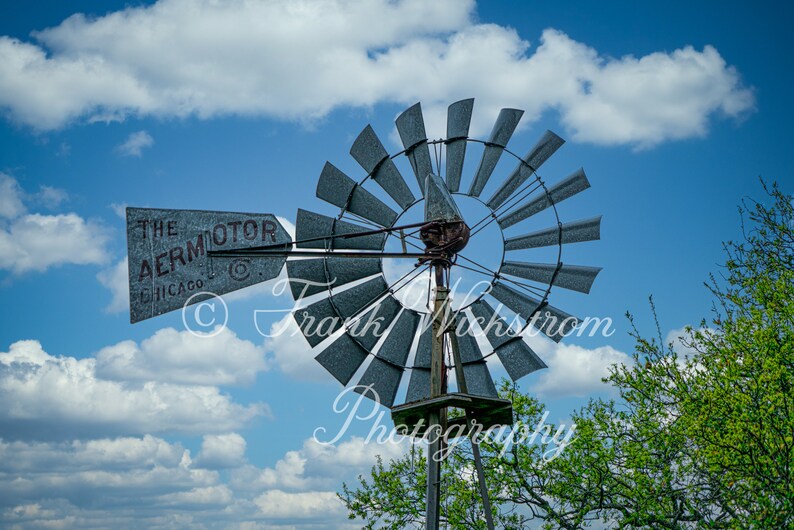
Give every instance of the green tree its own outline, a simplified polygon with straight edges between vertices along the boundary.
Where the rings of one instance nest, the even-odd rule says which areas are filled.
[[[582,528],[597,520],[618,528],[794,528],[794,396],[794,209],[792,197],[765,185],[770,205],[748,200],[741,205],[743,240],[725,243],[726,260],[723,269],[706,284],[714,296],[713,321],[688,330],[682,340],[688,353],[680,356],[674,344],[665,344],[657,321],[657,337],[645,338],[630,320],[636,345],[633,364],[614,366],[607,380],[619,393],[616,400],[593,400],[573,415],[577,437],[556,458],[548,462],[542,457],[552,446],[525,441],[507,447],[496,439],[482,443],[485,468],[496,520],[501,528],[527,528],[541,520],[546,528]],[[368,479],[361,477],[355,490],[345,485],[340,495],[352,517],[363,519],[368,528],[422,527],[424,510],[424,458],[417,452],[386,464],[379,461]],[[485,528],[468,445],[456,445],[442,469],[444,484],[442,516],[449,528]],[[538,425],[543,405],[503,384],[500,392],[513,400],[516,420],[530,426]]]

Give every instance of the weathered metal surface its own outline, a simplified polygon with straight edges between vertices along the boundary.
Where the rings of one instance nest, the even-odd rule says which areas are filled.
[[[478,362],[463,364],[463,370],[465,379],[467,386],[467,393],[475,395],[491,397],[497,398],[498,394],[486,363],[484,360]]]
[[[345,285],[354,281],[382,272],[381,262],[380,258],[350,258],[330,257],[332,258],[320,259],[292,260],[287,262],[287,271],[290,282],[290,287],[295,300]]]
[[[500,274],[506,274],[542,283],[548,285],[554,278],[554,285],[571,290],[588,294],[597,275],[602,269],[598,267],[567,265],[562,265],[558,268],[556,264],[537,263],[506,261],[500,270]]]
[[[394,163],[391,159],[372,127],[368,125],[358,136],[351,147],[350,153],[353,157],[381,188],[385,191],[404,209],[411,205],[416,199]]]
[[[398,216],[393,210],[329,162],[326,162],[319,179],[316,193],[317,197],[377,224],[381,226],[391,226]]]
[[[425,184],[425,221],[445,221],[462,220],[462,216],[448,189],[442,179],[438,176],[434,174],[427,174]]]
[[[301,209],[297,211],[296,226],[296,241],[328,236],[361,233],[371,229],[323,215]],[[333,248],[357,250],[379,250],[384,247],[386,236],[385,234],[375,234],[347,239],[339,238],[332,238],[324,240],[299,243],[295,246],[301,248]]]
[[[527,154],[523,159],[525,163],[519,163],[511,175],[499,188],[488,202],[488,206],[495,209],[499,206],[517,189],[558,149],[563,145],[564,140],[551,131],[547,131],[538,142]]]
[[[411,371],[411,373],[406,398],[406,403],[411,403],[425,400],[430,398],[430,368],[419,368],[415,364]]]
[[[297,310],[292,314],[295,320],[309,344],[313,347],[320,343],[339,329],[358,313],[377,301],[377,299],[386,293],[387,286],[381,275],[341,292]]]
[[[416,312],[406,309],[400,315],[380,347],[376,356],[368,367],[357,386],[356,391],[370,398],[375,397],[364,391],[363,387],[371,386],[376,393],[381,404],[388,407],[392,407],[409,353],[419,322],[419,317]]]
[[[417,103],[403,112],[395,121],[397,129],[404,147],[407,151],[406,155],[409,160],[418,182],[420,190],[424,193],[424,184],[426,175],[432,172],[430,153],[420,103]]]
[[[361,345],[369,351],[373,351],[378,342],[400,313],[402,307],[400,303],[395,299],[393,295],[389,294],[365,312],[350,325],[348,333],[354,336]]]
[[[541,307],[541,301],[529,295],[506,286],[502,282],[498,281],[493,284],[490,294],[526,321],[530,323],[553,340],[559,342],[567,333],[578,325],[578,319],[571,315],[553,306],[547,304]]]
[[[500,111],[488,141],[483,152],[479,167],[469,190],[469,195],[479,197],[488,181],[500,158],[502,153],[519,122],[524,112],[523,110],[505,108]]]
[[[591,187],[582,168],[573,173],[573,174],[554,185],[548,188],[548,194],[541,191],[540,195],[521,206],[511,213],[498,220],[499,224],[503,229],[511,226],[538,213],[575,195]]]
[[[448,107],[446,151],[446,182],[448,189],[452,192],[459,192],[460,184],[466,149],[473,108],[474,99],[466,99],[454,103]]]
[[[212,295],[196,295],[203,292],[221,295],[274,278],[279,274],[286,258],[274,257],[258,260],[234,258],[209,258],[206,254],[207,250],[224,249],[236,249],[273,244],[289,244],[292,240],[273,214],[269,214],[163,209],[126,208],[130,305],[130,319],[133,323],[184,307],[186,302],[195,303],[205,300]]]
[[[512,380],[516,381],[529,373],[546,367],[546,365],[526,343],[512,332],[507,324],[485,300],[478,300],[470,308],[480,327],[484,329],[487,338]]]
[[[510,238],[505,241],[505,250],[509,251],[514,250],[526,249],[556,245],[560,243],[564,244],[596,240],[600,239],[600,225],[602,216],[563,224],[559,227],[552,227],[528,234]]]
[[[342,334],[314,358],[343,385],[347,385],[350,380],[367,357],[368,353],[347,334]]]

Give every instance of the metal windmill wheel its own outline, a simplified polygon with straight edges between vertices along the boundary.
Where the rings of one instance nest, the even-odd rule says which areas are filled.
[[[531,325],[533,316],[541,312],[551,318],[535,318],[541,332],[557,341],[579,322],[573,316],[547,303],[552,286],[588,293],[600,268],[562,264],[562,248],[564,244],[600,239],[600,217],[565,223],[557,215],[556,204],[590,187],[582,169],[550,186],[534,172],[564,143],[562,139],[548,130],[522,159],[506,147],[524,111],[502,108],[487,142],[467,137],[474,103],[473,98],[453,103],[448,110],[447,139],[427,140],[420,104],[413,105],[397,118],[396,125],[405,150],[390,156],[370,125],[354,141],[350,153],[367,174],[359,183],[327,162],[317,184],[317,197],[341,209],[336,218],[299,209],[296,221],[297,248],[325,249],[335,256],[286,262],[294,297],[307,297],[327,290],[328,296],[295,312],[294,317],[312,348],[323,344],[315,359],[345,386],[364,364],[370,363],[356,383],[360,388],[372,385],[382,405],[392,408],[406,368],[410,372],[406,403],[421,401],[430,397],[431,341],[432,329],[418,312],[401,304],[394,293],[406,285],[408,277],[389,285],[383,273],[383,260],[402,256],[398,253],[365,258],[363,251],[383,252],[388,237],[399,237],[399,229],[422,228],[396,224],[406,210],[420,201],[425,201],[425,223],[437,223],[440,231],[450,231],[454,223],[463,222],[452,195],[464,195],[481,200],[491,214],[470,227],[469,237],[476,237],[484,225],[496,221],[502,230],[517,224],[544,210],[552,210],[557,223],[544,229],[503,239],[507,258],[497,270],[491,271],[490,304],[484,295],[456,314],[458,328],[471,330],[457,337],[469,394],[494,398],[498,395],[484,360],[495,353],[514,381],[546,365],[518,335],[507,330],[507,324],[493,308],[503,305]],[[487,201],[479,199],[502,156],[517,159],[515,168]],[[485,144],[479,164],[466,193],[460,193],[466,149],[472,143]],[[512,251],[552,246],[558,249],[556,262],[542,263],[509,260]],[[440,248],[421,236],[411,246],[429,255],[417,259],[433,270],[431,253],[445,254],[451,270],[455,269],[456,248]],[[407,157],[423,196],[415,197],[394,162],[399,157]],[[472,317],[492,324],[485,332],[492,349],[485,351],[473,336]],[[430,148],[442,144],[446,151],[446,172],[443,181],[433,166]],[[365,188],[372,180],[402,209],[397,212]],[[416,334],[420,334],[412,366],[406,366]],[[363,329],[375,314],[382,318],[381,325]],[[350,252],[350,258],[337,255],[342,250]]]
[[[356,390],[392,409],[393,422],[405,432],[425,436],[448,426],[447,409],[464,409],[466,418],[457,418],[470,436],[488,528],[494,528],[478,446],[473,433],[477,425],[485,427],[512,423],[512,406],[499,398],[485,359],[496,354],[513,381],[546,366],[520,335],[530,325],[558,342],[579,320],[548,302],[552,286],[587,293],[601,268],[562,264],[562,249],[565,244],[600,239],[600,217],[564,223],[559,218],[556,205],[590,186],[582,169],[550,186],[535,172],[564,142],[549,130],[522,159],[506,147],[524,111],[502,108],[487,142],[468,138],[474,99],[464,99],[449,106],[446,139],[427,139],[420,103],[408,108],[395,122],[404,150],[390,156],[371,126],[364,128],[349,151],[367,175],[358,183],[328,162],[319,177],[317,197],[341,209],[335,218],[299,209],[296,224],[296,247],[323,249],[326,255],[315,259],[287,261],[287,269],[295,299],[327,291],[328,295],[294,312],[294,317],[309,344],[320,349],[315,359],[343,385],[355,382]],[[476,261],[464,257],[462,251],[487,225],[497,222],[501,231],[523,222],[544,211],[552,211],[555,223],[542,229],[506,238],[502,233],[503,258],[496,270],[488,270],[488,288],[471,303],[452,311],[449,298],[450,276],[458,267],[477,271],[458,259],[477,265]],[[436,280],[431,314],[423,316],[413,308],[402,305],[395,295],[410,282],[411,272],[390,283],[384,275],[383,259],[406,258],[416,259],[414,275],[426,268]],[[439,527],[440,461],[428,457],[427,529]],[[485,202],[480,197],[503,155],[517,159],[515,168]],[[482,155],[467,192],[460,193],[466,150],[471,143],[483,144]],[[556,261],[541,263],[503,259],[506,253],[556,246]],[[487,208],[488,215],[467,225],[453,195],[473,197]],[[417,180],[420,197],[414,195],[394,161],[406,157]],[[523,319],[521,330],[512,330],[486,297]],[[404,213],[424,201],[424,218],[416,223],[402,223]],[[396,211],[364,187],[372,180],[401,210]],[[406,371],[410,373],[404,405],[394,403]],[[403,252],[385,252],[386,241],[399,236]],[[441,454],[442,440],[430,438],[429,455]],[[448,393],[448,374],[454,369],[458,392]],[[446,149],[444,179],[439,154]],[[473,334],[483,331],[488,341],[478,341]],[[431,145],[436,155],[436,168],[432,167]],[[407,244],[419,251],[408,253]],[[379,316],[379,325],[369,325]]]

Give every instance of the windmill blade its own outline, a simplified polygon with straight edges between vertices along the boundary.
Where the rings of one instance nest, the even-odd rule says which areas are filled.
[[[320,364],[343,385],[347,385],[350,380],[367,357],[369,353],[363,348],[351,337],[347,334],[342,334],[326,348],[314,358]]]
[[[579,242],[596,240],[600,239],[600,225],[602,216],[563,224],[557,227],[552,227],[528,234],[510,238],[505,241],[505,251],[534,248]]]
[[[504,182],[487,203],[491,209],[496,209],[548,159],[565,141],[553,132],[547,130],[538,142],[527,154],[519,164],[508,179]]]
[[[541,305],[541,301],[533,297],[508,287],[499,281],[495,281],[489,294],[498,300],[534,327],[541,331],[557,343],[570,331],[577,326],[579,322],[577,318],[549,304]],[[539,309],[538,316],[534,315]]]
[[[499,224],[503,229],[513,225],[533,215],[565,200],[589,188],[590,184],[586,177],[582,168],[548,189],[548,193],[545,193],[523,205],[510,214],[498,219]]]
[[[352,145],[350,152],[352,156],[382,189],[405,210],[416,200],[399,171],[371,126],[368,126],[361,132]]]
[[[432,171],[430,154],[420,102],[405,110],[396,120],[395,124],[417,180],[420,190],[424,191],[425,176]]]
[[[316,195],[319,198],[381,226],[392,226],[398,215],[390,208],[376,197],[366,190],[329,162],[326,163],[319,178]]]
[[[375,304],[353,323],[349,326],[348,333],[368,351],[372,351],[381,338],[398,316],[403,308],[393,295],[390,294],[383,299]]]
[[[373,303],[387,291],[388,287],[381,275],[340,293],[314,303],[306,307],[293,312],[293,317],[312,348],[317,345],[342,327],[345,320],[353,317],[363,309]]]
[[[381,262],[380,258],[348,258],[330,257],[332,258],[318,259],[293,260],[287,261],[287,270],[293,298],[297,300],[371,276],[382,272]]]
[[[452,192],[458,192],[459,188],[466,149],[473,107],[474,99],[466,99],[454,103],[448,107],[446,151],[446,182],[448,189]]]
[[[459,313],[457,325],[455,329],[459,351],[468,393],[470,394],[497,398],[498,394],[478,344],[471,330],[471,324],[464,313]]]
[[[483,300],[479,300],[469,307],[479,325],[485,332],[487,338],[512,380],[516,381],[527,374],[542,368],[547,368],[545,364],[529,346],[518,336],[510,330],[506,322],[499,316],[495,312],[491,306]]]
[[[597,275],[603,268],[562,264],[559,268],[554,264],[506,261],[500,270],[500,274],[506,274],[549,285],[553,281],[555,286],[587,294],[590,290]]]
[[[523,110],[505,108],[500,111],[488,141],[485,146],[478,170],[472,183],[468,194],[475,197],[479,197],[488,181],[519,121],[524,112]]]
[[[377,399],[379,403],[391,408],[397,393],[404,368],[419,322],[419,315],[412,310],[404,309],[381,345],[376,356],[372,361],[358,383],[355,391],[372,399]],[[374,397],[371,391],[366,391],[365,387],[370,387],[375,393]]]
[[[296,224],[296,241],[336,235],[355,234],[365,232],[371,229],[323,215],[305,210],[299,209],[297,213]],[[338,238],[331,238],[324,240],[297,243],[297,248],[307,248],[318,249],[331,248],[361,250],[382,250],[385,243],[386,233],[356,237],[348,239]]]
[[[406,403],[410,403],[430,398],[431,354],[432,327],[429,320],[432,316],[425,314],[420,327],[421,334],[419,339],[409,382],[406,398]]]

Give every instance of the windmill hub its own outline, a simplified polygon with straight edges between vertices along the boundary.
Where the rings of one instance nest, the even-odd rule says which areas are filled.
[[[426,247],[426,254],[442,255],[449,259],[464,248],[468,242],[470,237],[470,230],[467,224],[460,220],[454,220],[450,221],[436,221],[428,223],[420,229],[420,236]]]

